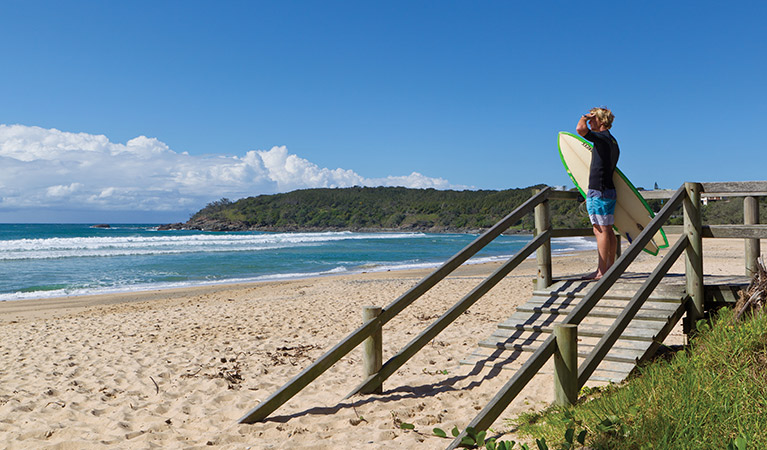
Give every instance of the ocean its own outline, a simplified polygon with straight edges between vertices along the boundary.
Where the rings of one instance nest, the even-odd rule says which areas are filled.
[[[478,235],[389,232],[368,233],[348,232],[275,233],[257,232],[222,233],[194,231],[158,231],[154,224],[123,224],[101,229],[82,224],[0,224],[0,301],[137,291],[229,283],[268,281],[365,272],[437,267],[475,239]],[[476,263],[508,259],[532,239],[529,235],[512,235],[500,237],[468,262]],[[591,238],[561,238],[552,241],[552,253],[559,254],[597,248]]]

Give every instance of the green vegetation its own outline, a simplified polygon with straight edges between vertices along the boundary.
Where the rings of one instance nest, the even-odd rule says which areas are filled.
[[[203,229],[283,231],[302,230],[419,230],[437,232],[471,232],[489,228],[533,195],[533,191],[544,185],[498,191],[485,190],[473,191],[460,191],[393,187],[326,189],[299,190],[288,193],[245,198],[234,202],[224,199],[213,202],[192,216],[186,226]],[[583,202],[568,200],[551,200],[550,205],[553,225],[557,228],[581,228],[590,226]],[[704,223],[724,224],[742,222],[742,201],[737,199],[712,202],[703,209]],[[511,232],[529,231],[534,229],[534,217],[530,214],[514,225]],[[662,207],[663,201],[653,200],[648,203],[656,212]],[[670,224],[682,224],[681,210]]]
[[[232,202],[225,198],[211,203],[191,217],[190,223],[214,220],[230,223],[238,223],[249,229],[270,230],[356,230],[379,229],[405,230],[460,231],[487,229],[533,195],[533,190],[544,186],[534,186],[529,188],[498,191],[459,191],[427,189],[412,189],[397,187],[359,187],[339,189],[313,189],[293,191],[289,193],[251,197]],[[564,227],[577,227],[588,226],[588,216],[578,212],[579,201],[552,201],[552,209],[557,225]],[[518,230],[534,229],[533,218],[529,216],[513,226]]]
[[[767,329],[767,314],[761,313],[743,322],[734,322],[732,309],[722,309],[713,321],[699,321],[700,333],[687,351],[679,352],[669,361],[658,361],[641,369],[639,374],[624,385],[586,390],[586,400],[571,408],[553,408],[544,412],[524,415],[514,421],[523,435],[560,443],[554,448],[569,448],[561,437],[585,434],[586,444],[595,449],[680,449],[767,449]]]

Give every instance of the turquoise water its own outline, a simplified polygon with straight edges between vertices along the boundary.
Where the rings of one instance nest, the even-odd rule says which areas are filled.
[[[454,234],[321,232],[313,233],[268,233],[258,232],[220,233],[193,231],[158,231],[153,224],[115,225],[106,229],[77,224],[0,224],[0,300],[10,300],[146,290],[220,283],[263,281],[335,274],[431,267],[436,267],[473,241],[478,235]],[[529,242],[532,236],[502,236],[472,259],[470,263],[507,259]],[[555,254],[596,248],[592,238],[553,239],[552,246]]]

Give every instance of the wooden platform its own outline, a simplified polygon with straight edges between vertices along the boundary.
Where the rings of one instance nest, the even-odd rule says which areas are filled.
[[[490,365],[506,369],[517,370],[538,347],[553,331],[553,325],[563,320],[572,309],[596,283],[573,278],[558,279],[552,286],[542,290],[534,290],[531,299],[525,304],[519,307],[513,315],[499,324],[491,336],[479,343],[479,348],[460,363],[472,365]],[[637,364],[653,356],[668,335],[684,314],[687,297],[683,275],[669,274],[655,290],[591,377],[589,381],[608,382],[619,382],[625,379]],[[625,273],[597,304],[578,327],[578,341],[579,363],[583,361],[620,313],[648,276],[644,273]],[[732,302],[738,290],[748,284],[746,277],[705,277],[707,302]]]

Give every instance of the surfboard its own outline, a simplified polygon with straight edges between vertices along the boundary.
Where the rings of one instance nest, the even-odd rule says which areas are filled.
[[[614,228],[618,231],[621,236],[631,242],[635,239],[654,217],[654,213],[642,196],[621,170],[616,168],[613,178],[617,193],[617,202],[614,216],[615,220]],[[591,157],[592,144],[578,135],[566,132],[559,132],[558,137],[559,154],[568,174],[578,190],[585,199],[588,188],[588,182]],[[668,247],[668,241],[662,227],[642,250],[657,256],[659,249]]]

